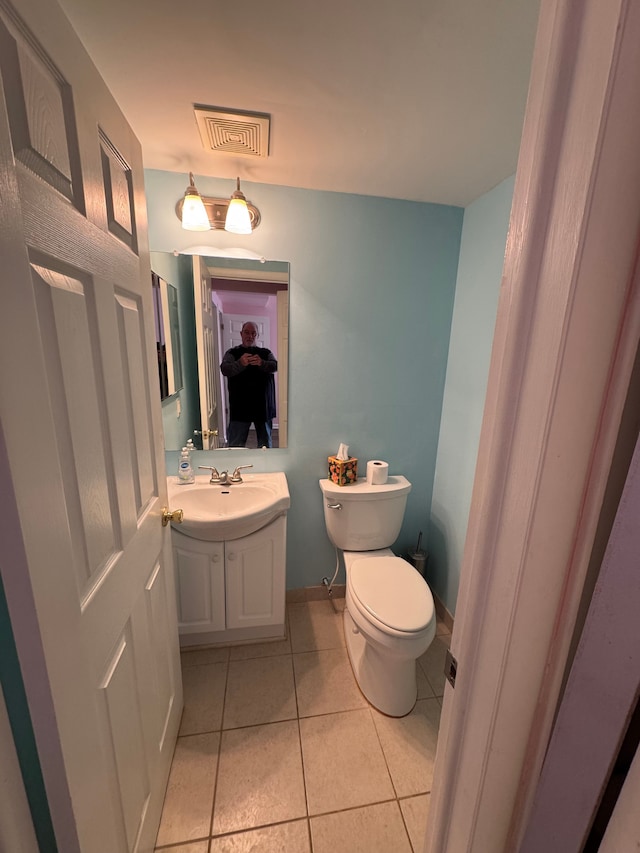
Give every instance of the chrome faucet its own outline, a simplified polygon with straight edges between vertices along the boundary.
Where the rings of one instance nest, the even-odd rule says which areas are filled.
[[[226,471],[219,473],[215,467],[209,466],[198,466],[199,469],[211,470],[210,484],[228,485],[228,472]]]
[[[235,484],[243,482],[240,472],[242,469],[251,468],[254,466],[251,464],[237,466],[233,473],[228,479],[229,484]]]
[[[200,468],[212,471],[211,472],[210,484],[227,485],[238,484],[243,482],[240,472],[242,469],[249,468],[253,468],[252,464],[238,466],[230,476],[227,470],[218,473],[217,468],[210,466],[197,466]]]

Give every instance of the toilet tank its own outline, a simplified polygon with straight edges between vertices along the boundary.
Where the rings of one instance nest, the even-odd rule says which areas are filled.
[[[404,515],[408,495],[411,490],[411,484],[404,476],[389,476],[384,485],[371,485],[363,478],[348,486],[339,487],[326,478],[319,481],[323,497],[325,523],[328,535],[333,544],[342,550],[353,551],[369,551],[390,547],[399,535]]]

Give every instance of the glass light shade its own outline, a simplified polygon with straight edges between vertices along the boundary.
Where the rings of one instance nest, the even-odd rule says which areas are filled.
[[[186,230],[195,231],[201,231],[210,230],[211,226],[204,204],[201,197],[194,184],[192,172],[190,174],[190,184],[185,193],[182,211],[182,228]]]
[[[245,198],[232,197],[230,201],[225,222],[225,230],[237,234],[249,234],[252,232],[251,219]]]

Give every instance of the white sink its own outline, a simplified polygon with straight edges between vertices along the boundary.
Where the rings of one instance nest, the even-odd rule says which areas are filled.
[[[226,541],[246,536],[264,527],[290,507],[290,498],[285,473],[244,474],[242,483],[225,486],[210,484],[208,475],[198,475],[194,484],[179,485],[176,477],[168,477],[169,510],[183,509],[183,519],[181,523],[172,522],[172,526],[178,531],[192,538],[210,541]]]

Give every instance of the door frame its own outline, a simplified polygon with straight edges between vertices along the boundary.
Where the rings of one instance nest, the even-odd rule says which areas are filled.
[[[626,0],[582,0],[542,0],[513,202],[479,450],[451,650],[458,663],[455,689],[446,685],[425,849],[428,853],[517,850],[531,808],[558,701],[623,408],[640,335],[640,283],[636,270],[640,216],[640,53],[640,6]]]
[[[203,450],[212,450],[219,447],[221,434],[219,429],[221,401],[218,394],[220,386],[218,379],[219,374],[216,363],[219,346],[219,318],[218,309],[211,298],[211,279],[202,256],[194,255],[192,261],[195,319],[196,346],[198,374],[198,395],[200,407],[200,423]]]
[[[592,829],[603,839],[609,831],[606,811],[592,822],[602,802],[614,809],[613,794],[602,798],[617,757],[638,700],[640,685],[640,632],[628,629],[636,623],[640,604],[640,578],[638,574],[638,555],[640,551],[640,441],[638,437],[581,637],[558,711],[531,814],[519,853],[537,853],[541,850],[556,851],[582,850],[588,838],[592,850],[600,838],[590,839]],[[637,818],[629,827],[622,821],[615,831],[616,843],[609,841],[611,850],[629,851],[637,847]],[[619,797],[627,781],[626,777],[621,785]],[[624,841],[617,834],[629,833]],[[628,782],[634,784],[634,773]],[[636,770],[635,785],[639,782]]]

